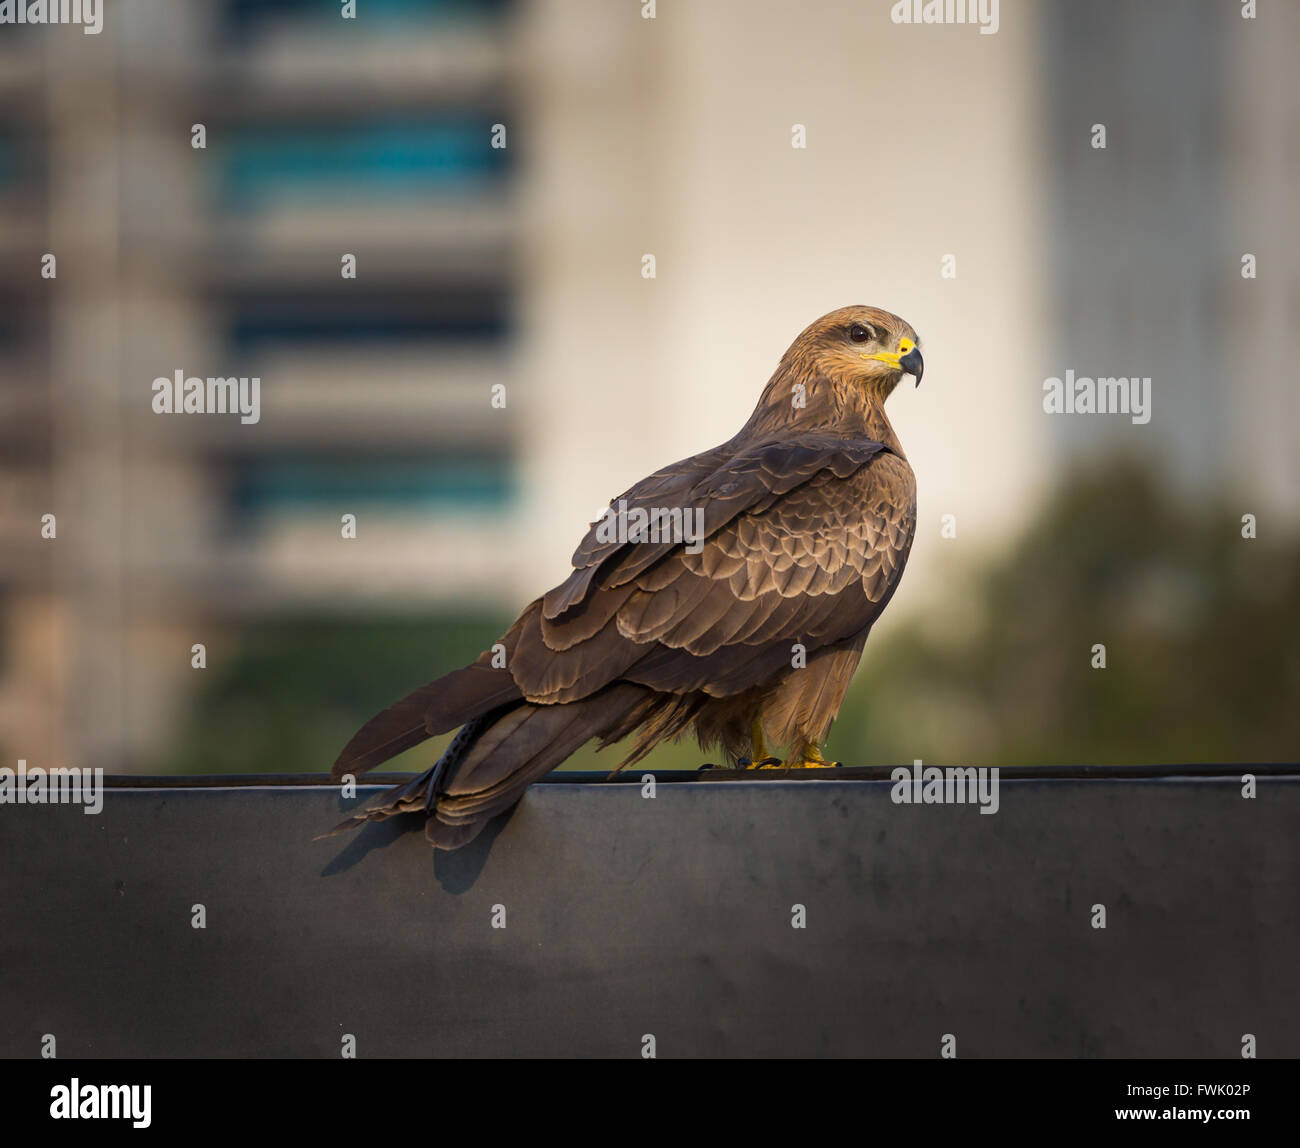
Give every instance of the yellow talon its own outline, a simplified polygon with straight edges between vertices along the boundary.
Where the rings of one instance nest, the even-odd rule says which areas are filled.
[[[838,767],[840,762],[829,762],[824,759],[817,744],[804,742],[799,753],[783,761],[770,755],[765,739],[761,718],[755,718],[751,725],[752,759],[741,759],[737,764],[740,769],[777,769],[785,771],[796,768],[825,768]]]
[[[823,757],[819,748],[816,744],[808,743],[802,749],[801,753],[783,763],[786,768],[830,768],[839,767],[840,763],[836,761],[826,761]]]

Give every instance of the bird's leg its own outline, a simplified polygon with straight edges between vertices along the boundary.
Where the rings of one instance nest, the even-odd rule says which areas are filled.
[[[738,760],[738,767],[744,769],[753,769],[772,768],[780,765],[779,759],[771,756],[766,744],[761,717],[755,717],[751,724],[752,758]]]
[[[834,761],[825,761],[817,744],[806,740],[801,745],[798,753],[794,755],[783,763],[786,768],[826,768],[839,767],[841,763]]]

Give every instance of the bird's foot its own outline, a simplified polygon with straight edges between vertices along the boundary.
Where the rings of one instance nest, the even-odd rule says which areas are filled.
[[[811,768],[838,768],[842,764],[837,761],[828,761],[824,759],[818,746],[810,744],[803,747],[802,751],[788,759],[783,763],[786,769]]]
[[[768,753],[756,723],[754,738],[755,746],[753,756],[738,758],[734,766],[707,764],[701,766],[699,771],[714,770],[777,770],[838,768],[841,763],[824,759],[818,746],[812,743],[804,743],[796,753],[784,760]]]
[[[746,757],[737,759],[734,766],[707,763],[700,766],[698,772],[713,771],[725,771],[730,772],[763,769],[781,768],[782,764],[781,759],[771,756],[766,756],[756,760]]]

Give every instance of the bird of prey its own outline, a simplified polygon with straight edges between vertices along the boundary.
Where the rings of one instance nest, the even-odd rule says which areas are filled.
[[[740,433],[720,446],[665,467],[624,492],[577,546],[570,577],[528,606],[492,651],[413,692],[367,722],[346,745],[333,767],[333,778],[359,775],[432,736],[459,730],[433,767],[343,822],[333,832],[401,813],[423,813],[427,838],[435,848],[452,850],[472,841],[489,819],[513,806],[528,787],[593,738],[605,746],[638,732],[634,748],[618,769],[642,759],[659,741],[693,731],[702,747],[720,746],[733,767],[826,767],[819,748],[839,709],[870,630],[898,587],[916,529],[915,479],[883,406],[905,372],[920,382],[923,366],[916,332],[900,317],[869,306],[850,306],[831,312],[807,327],[789,347]],[[700,530],[643,528],[693,521]],[[769,743],[788,751],[783,763],[768,756]]]

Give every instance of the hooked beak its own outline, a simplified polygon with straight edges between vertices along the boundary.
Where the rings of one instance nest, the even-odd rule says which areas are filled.
[[[912,374],[916,380],[916,385],[919,386],[924,370],[923,358],[915,344],[911,339],[905,337],[900,339],[898,352],[882,352],[861,357],[883,362],[903,372]]]

